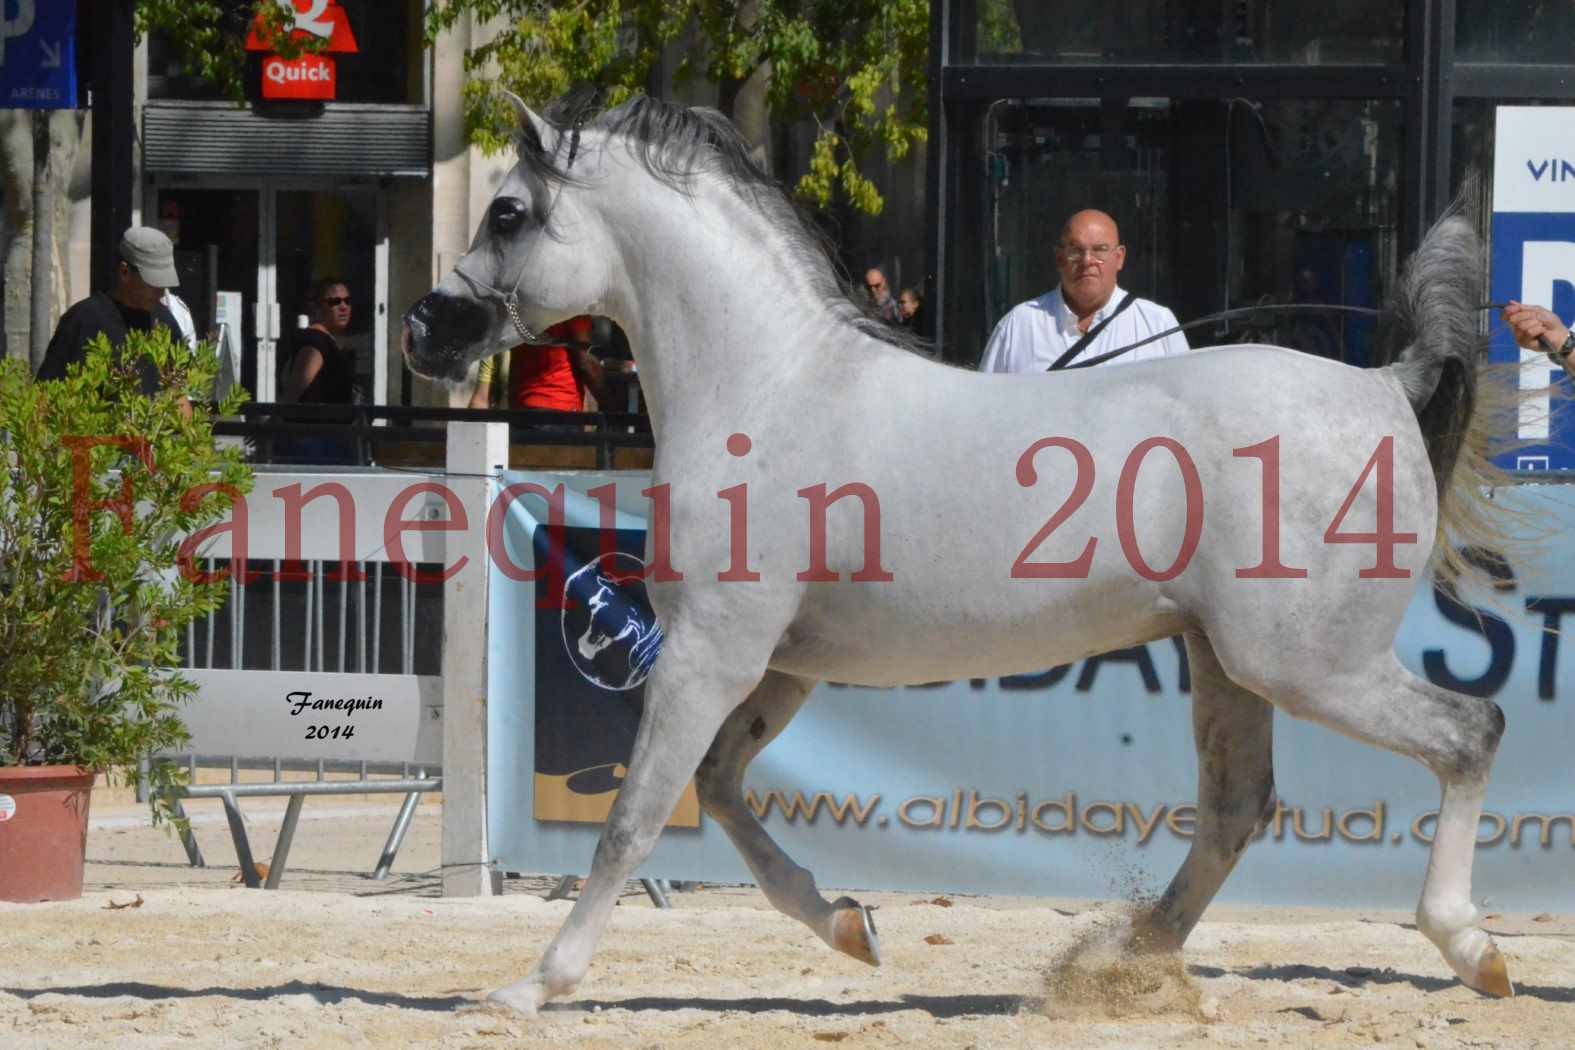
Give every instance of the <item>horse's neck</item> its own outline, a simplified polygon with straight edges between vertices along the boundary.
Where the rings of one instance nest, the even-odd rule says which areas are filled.
[[[724,412],[734,398],[741,404],[826,352],[830,340],[864,338],[829,318],[782,237],[759,212],[707,178],[688,200],[664,188],[629,195],[631,216],[609,223],[619,247],[624,273],[615,276],[608,306],[617,311],[639,362],[641,380],[657,437],[693,419],[697,405]]]

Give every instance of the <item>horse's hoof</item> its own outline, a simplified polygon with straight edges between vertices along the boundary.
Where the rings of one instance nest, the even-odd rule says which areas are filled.
[[[840,897],[832,904],[833,910],[831,925],[832,933],[832,947],[870,966],[879,966],[881,961],[878,938],[870,909],[862,906],[849,897]]]
[[[504,1006],[529,1017],[535,1017],[544,998],[543,991],[540,985],[530,981],[523,981],[491,992],[486,999],[487,1003]]]
[[[1514,986],[1509,976],[1505,958],[1495,946],[1489,945],[1479,959],[1473,975],[1465,979],[1468,985],[1483,994],[1500,998],[1514,997]]]

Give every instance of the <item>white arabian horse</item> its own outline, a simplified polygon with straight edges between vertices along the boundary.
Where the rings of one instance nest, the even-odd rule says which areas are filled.
[[[1410,341],[1393,367],[1365,371],[1275,347],[1215,349],[1138,365],[1033,376],[973,374],[915,355],[847,296],[817,240],[785,195],[752,165],[738,132],[719,114],[642,97],[573,124],[540,118],[519,102],[520,154],[461,263],[407,313],[403,353],[416,373],[462,385],[478,360],[575,314],[606,314],[625,329],[638,360],[656,442],[653,484],[669,487],[672,578],[647,584],[666,639],[650,678],[632,759],[579,901],[533,971],[492,997],[527,1013],[578,987],[625,881],[635,874],[692,776],[705,812],[725,829],[771,903],[839,951],[876,965],[879,948],[868,911],[846,896],[829,902],[747,809],[740,788],[747,764],[785,727],[819,680],[882,686],[1023,673],[1182,633],[1190,661],[1199,774],[1196,831],[1188,856],[1163,896],[1133,922],[1131,947],[1178,951],[1275,803],[1270,733],[1275,710],[1420,761],[1440,779],[1442,804],[1417,913],[1418,926],[1467,985],[1491,995],[1513,994],[1505,964],[1471,902],[1471,873],[1479,813],[1504,719],[1496,704],[1439,688],[1404,671],[1391,651],[1398,624],[1431,559],[1439,517],[1473,495],[1463,476],[1481,352],[1472,302],[1480,283],[1481,247],[1468,221],[1448,218],[1430,232],[1403,275],[1396,309]]]

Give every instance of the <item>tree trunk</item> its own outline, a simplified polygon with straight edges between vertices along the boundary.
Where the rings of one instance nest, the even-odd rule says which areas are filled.
[[[5,267],[6,346],[0,348],[0,356],[16,356],[26,359],[29,353],[26,336],[30,285],[31,131],[28,110],[0,110],[0,177],[3,181],[3,196],[6,212],[4,227],[5,241],[0,247],[0,261]]]
[[[51,144],[50,111],[39,109],[32,112],[33,130],[32,244],[29,348],[31,369],[36,372],[43,360],[52,330],[52,265],[54,196],[50,168]]]
[[[752,157],[763,171],[772,172],[770,111],[767,93],[772,73],[771,62],[761,62],[744,80],[726,79],[719,84],[718,108],[731,119],[752,147]],[[738,10],[737,21],[741,31],[747,33],[760,18],[760,0],[743,0]]]
[[[5,345],[0,346],[0,357],[16,356],[36,366],[51,334],[57,307],[69,301],[70,292],[65,263],[70,258],[69,229],[70,182],[87,130],[85,111],[0,110],[0,199],[6,212],[0,227],[0,265],[4,265],[3,300]],[[35,216],[42,215],[45,229],[35,238]],[[47,145],[41,155],[36,147],[41,139]],[[41,307],[43,323],[36,321]],[[47,178],[37,177],[41,168]],[[43,265],[35,272],[36,261]]]

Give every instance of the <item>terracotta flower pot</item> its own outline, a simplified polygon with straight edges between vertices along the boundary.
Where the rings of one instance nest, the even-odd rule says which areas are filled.
[[[29,767],[0,767],[0,901],[25,902],[78,899],[81,895],[90,796],[95,774],[75,766],[33,766]]]

